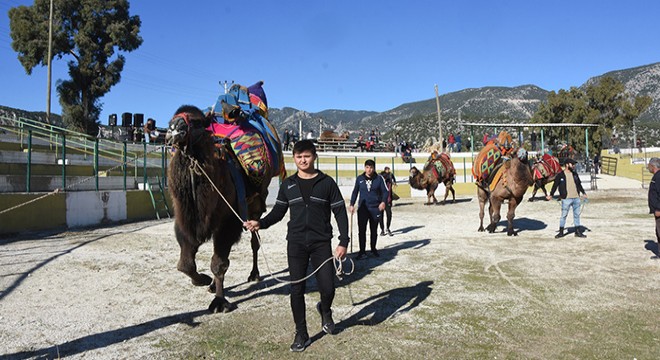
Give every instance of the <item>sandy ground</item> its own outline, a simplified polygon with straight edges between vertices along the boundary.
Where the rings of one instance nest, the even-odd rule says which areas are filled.
[[[137,358],[178,358],[176,350],[161,344],[174,342],[198,325],[228,317],[239,318],[254,309],[267,309],[288,315],[288,300],[282,286],[268,279],[256,287],[245,284],[251,261],[247,233],[234,250],[226,282],[230,298],[239,308],[230,314],[206,314],[212,296],[200,288],[193,287],[186,276],[175,270],[178,252],[171,221],[152,221],[53,234],[27,234],[19,238],[0,239],[0,356],[12,359],[61,357],[100,359]],[[504,287],[530,304],[539,303],[573,309],[648,306],[657,309],[660,286],[660,260],[653,260],[645,245],[655,238],[652,218],[646,214],[646,191],[634,180],[605,177],[599,182],[599,190],[591,192],[581,215],[589,238],[582,240],[571,236],[554,240],[560,209],[555,201],[526,202],[519,207],[515,224],[520,236],[508,238],[500,226],[496,234],[478,233],[478,204],[475,197],[462,197],[455,205],[425,206],[422,199],[401,199],[394,208],[393,236],[378,239],[383,259],[371,258],[356,264],[379,266],[371,274],[352,281],[353,295],[359,300],[388,291],[386,283],[377,281],[382,273],[396,274],[398,283],[405,284],[407,277],[420,285],[417,279],[431,273],[425,286],[433,289],[411,311],[402,303],[394,312],[406,314],[381,321],[420,323],[418,316],[448,302],[486,301],[474,298],[467,286],[443,272],[457,259],[479,262],[476,272],[500,277]],[[285,221],[262,233],[267,266],[263,256],[260,261],[261,275],[268,278],[269,270],[286,277],[285,242]],[[553,299],[541,298],[520,284],[521,279],[509,272],[512,262],[526,269],[525,279],[572,281],[583,275],[587,284],[577,289],[559,289]],[[341,321],[367,310],[370,304],[347,305],[345,289],[340,287],[335,304],[336,320]],[[280,327],[276,342],[288,350],[293,325],[288,319]],[[198,254],[198,267],[207,274],[212,248],[207,243]],[[333,338],[357,336],[349,329]],[[420,258],[419,248],[424,248],[424,257]],[[444,328],[451,334],[450,323]]]

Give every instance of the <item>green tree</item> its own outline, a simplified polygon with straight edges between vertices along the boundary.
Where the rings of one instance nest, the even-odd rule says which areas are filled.
[[[556,93],[554,91],[549,94],[547,102],[542,103],[532,119],[532,123],[558,123],[599,124],[598,128],[589,128],[589,147],[595,151],[600,151],[603,146],[602,139],[609,139],[615,129],[620,130],[627,130],[632,128],[633,120],[650,106],[652,99],[647,96],[634,96],[625,92],[624,84],[610,77],[604,77],[594,84],[589,85],[584,89],[573,87],[567,91],[563,89]],[[552,128],[545,133],[550,145],[566,141],[581,153],[585,151],[584,128]]]
[[[54,0],[52,56],[61,59],[66,57],[70,79],[58,81],[57,90],[63,111],[63,119],[69,128],[92,134],[96,132],[102,105],[99,99],[111,90],[109,89],[120,81],[125,59],[118,51],[133,51],[143,43],[139,33],[141,22],[140,17],[129,15],[129,2],[125,0]],[[9,10],[10,26],[10,34],[12,38],[12,47],[18,54],[18,58],[29,76],[37,65],[46,66],[48,62],[48,29],[50,0],[36,0],[32,6],[19,6]]]

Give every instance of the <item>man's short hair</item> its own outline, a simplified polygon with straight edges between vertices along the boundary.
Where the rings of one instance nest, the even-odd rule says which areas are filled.
[[[292,151],[294,155],[298,153],[301,153],[307,151],[311,151],[312,155],[316,156],[316,148],[314,144],[311,140],[307,139],[303,140],[301,140],[295,143]]]
[[[386,166],[385,165],[384,170],[390,170],[390,167]]]
[[[375,161],[371,159],[369,159],[365,161],[364,166],[368,166],[375,167]]]
[[[660,169],[660,158],[656,157],[654,157],[649,160],[648,165],[653,166],[658,169]]]

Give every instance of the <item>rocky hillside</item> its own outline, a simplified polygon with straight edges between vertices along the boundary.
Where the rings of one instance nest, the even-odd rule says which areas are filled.
[[[640,115],[639,121],[643,123],[654,122],[660,121],[660,63],[652,64],[628,69],[609,72],[600,76],[590,78],[583,86],[589,85],[598,82],[601,78],[606,76],[611,77],[623,83],[627,92],[637,95],[649,96],[654,100],[649,109]]]

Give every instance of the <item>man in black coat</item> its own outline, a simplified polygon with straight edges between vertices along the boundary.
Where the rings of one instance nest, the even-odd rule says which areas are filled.
[[[655,224],[656,238],[658,243],[659,249],[656,253],[657,257],[660,257],[660,170],[660,158],[655,157],[650,159],[647,168],[653,175],[652,179],[649,186],[648,197],[648,202],[650,213],[654,215],[655,219]]]

